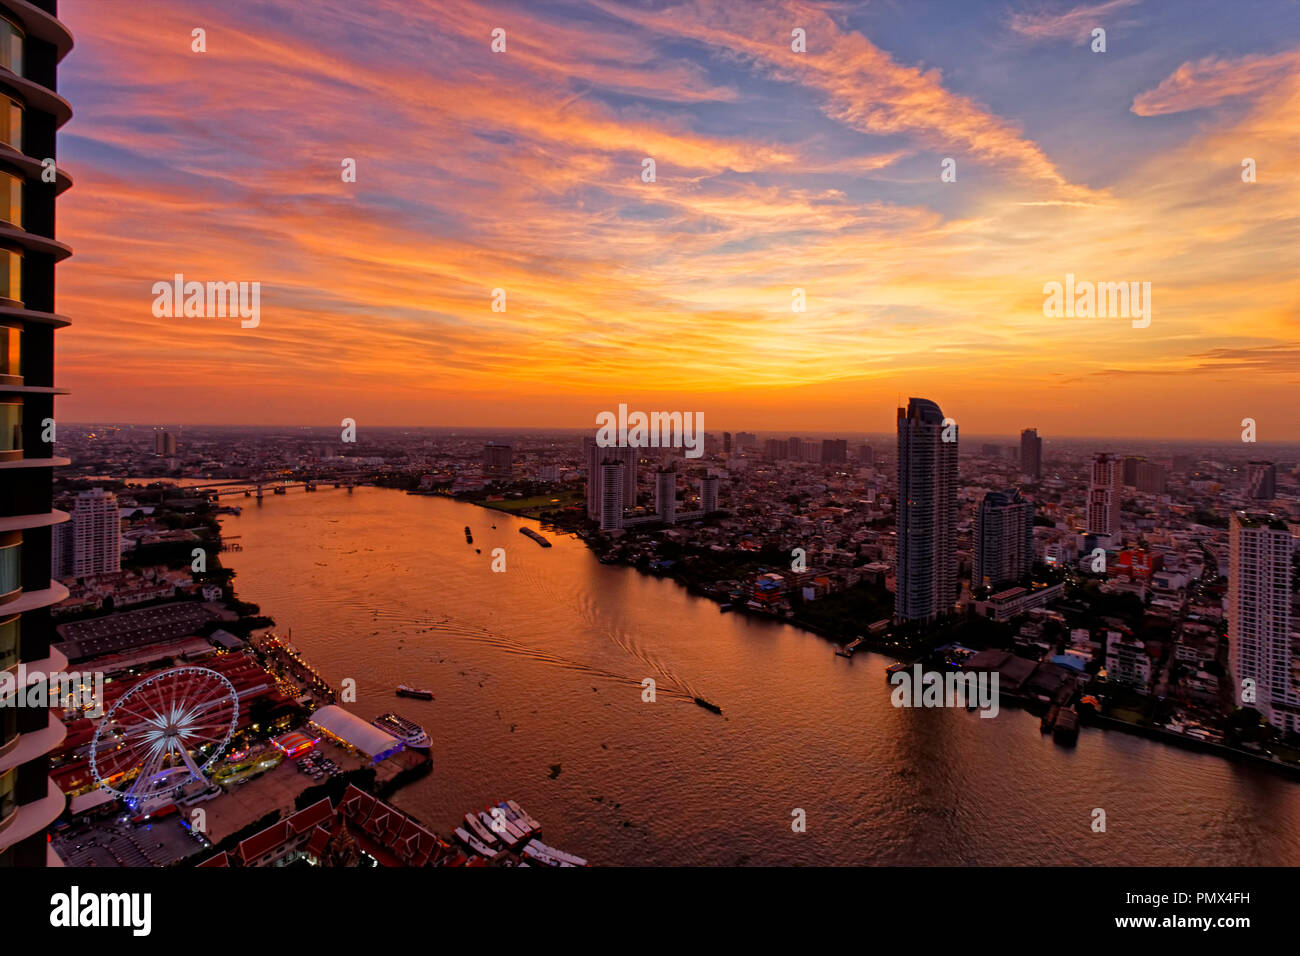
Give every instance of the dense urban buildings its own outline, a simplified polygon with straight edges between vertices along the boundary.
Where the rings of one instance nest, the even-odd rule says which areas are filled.
[[[1295,658],[1292,647],[1292,556],[1297,543],[1288,524],[1277,515],[1239,511],[1231,515],[1229,578],[1227,606],[1230,667],[1238,701],[1256,708],[1274,727],[1300,732],[1300,699],[1293,673]]]
[[[973,543],[973,559],[972,588],[986,585],[996,589],[1005,584],[1017,581],[1030,570],[1033,562],[1033,505],[1021,495],[1017,488],[1004,491],[991,491],[984,496],[977,511],[975,535]]]
[[[947,424],[937,403],[924,399],[910,398],[907,408],[898,408],[897,427],[897,566],[896,617],[901,621],[929,622],[952,611],[957,595],[956,535],[958,460],[957,425]]]
[[[36,674],[65,668],[67,660],[51,647],[51,607],[69,596],[66,588],[51,580],[51,528],[69,517],[52,507],[53,469],[68,462],[54,453],[54,397],[60,390],[54,378],[54,331],[69,322],[55,312],[55,265],[71,252],[54,238],[56,196],[70,184],[65,174],[57,169],[54,182],[42,181],[43,162],[56,157],[56,130],[70,118],[70,106],[55,93],[57,65],[72,47],[72,36],[54,16],[53,0],[0,4],[0,150],[0,173],[7,181],[2,191],[12,199],[4,208],[0,275],[0,466],[0,670],[22,665]],[[47,754],[63,740],[67,731],[58,716],[45,708],[18,707],[12,698],[0,705],[0,871],[11,866],[42,866],[57,859],[47,845],[45,830],[65,808],[64,793],[49,779]]]

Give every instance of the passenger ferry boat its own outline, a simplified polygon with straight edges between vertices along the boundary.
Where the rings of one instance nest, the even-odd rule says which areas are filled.
[[[420,725],[395,713],[385,713],[371,722],[374,726],[395,737],[408,747],[416,749],[428,749],[431,745],[431,740],[424,728]]]

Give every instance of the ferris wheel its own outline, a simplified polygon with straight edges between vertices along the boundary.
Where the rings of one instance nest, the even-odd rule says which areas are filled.
[[[223,675],[212,669],[186,666],[169,669],[141,681],[118,699],[104,716],[93,735],[89,757],[92,776],[101,788],[133,804],[159,796],[193,781],[206,780],[205,772],[214,764],[229,741],[238,721],[238,696],[233,685]]]

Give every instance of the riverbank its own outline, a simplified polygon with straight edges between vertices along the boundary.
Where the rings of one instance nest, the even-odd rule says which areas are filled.
[[[719,613],[733,614],[788,625],[827,640],[837,651],[855,639],[859,641],[856,649],[910,662],[926,657],[929,648],[907,648],[898,640],[869,633],[847,636],[802,618],[796,613],[788,616],[750,607],[743,599],[690,579],[671,570],[657,570],[642,567],[635,561],[617,559],[606,562],[598,552],[594,538],[579,531],[560,527],[548,520],[493,507],[494,503],[464,500],[489,510],[499,511],[536,521],[541,525],[550,525],[557,533],[578,538],[601,562],[629,568],[649,577],[670,579],[692,596],[707,599],[719,607]],[[1290,779],[1300,780],[1300,766],[1247,750],[1199,739],[1162,728],[1152,727],[1094,713],[1085,725],[1126,733],[1189,750],[1210,753],[1231,760],[1249,763],[1278,773]],[[1032,712],[1032,701],[1007,701]]]
[[[1282,761],[1265,755],[1215,742],[1200,739],[1163,728],[1136,724],[1116,718],[1094,713],[1085,720],[1085,725],[1124,732],[1190,750],[1214,754],[1227,759],[1248,763],[1278,772],[1293,779],[1300,780],[1300,766]]]

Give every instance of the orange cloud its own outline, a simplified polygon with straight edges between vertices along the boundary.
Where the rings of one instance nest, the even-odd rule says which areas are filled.
[[[1135,97],[1131,112],[1141,116],[1158,116],[1215,106],[1233,97],[1253,95],[1272,87],[1300,70],[1300,49],[1269,56],[1257,55],[1230,60],[1209,57],[1183,64],[1155,88]]]

